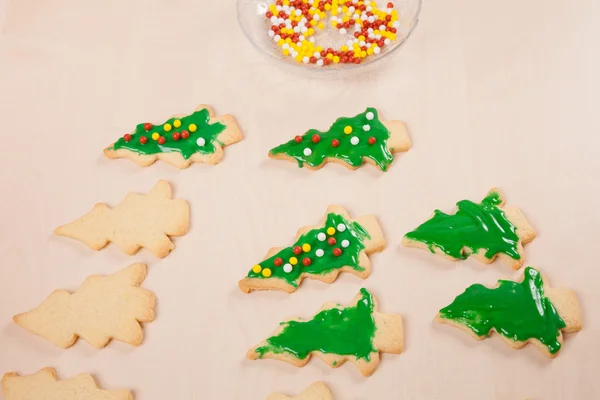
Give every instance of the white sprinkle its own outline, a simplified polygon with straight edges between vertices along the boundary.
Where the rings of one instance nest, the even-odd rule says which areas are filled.
[[[361,15],[354,13],[352,17],[352,19],[356,20],[360,18],[360,16]],[[352,6],[351,8],[353,8]],[[354,12],[353,10],[352,12]]]
[[[367,6],[369,7],[366,7],[366,12],[372,11],[372,7],[371,6]]]
[[[348,9],[348,13],[351,14],[353,14],[355,11],[356,10],[354,6],[350,6]],[[358,14],[354,14],[355,17]]]
[[[396,22],[393,22],[392,26],[396,28],[399,28],[400,26],[400,22],[398,21],[394,21]]]
[[[309,62],[309,58],[308,56],[304,56],[303,61],[302,59],[303,63],[307,63]],[[306,150],[311,150],[309,149],[305,149],[304,153],[306,154]]]
[[[284,272],[288,273],[292,272],[293,267],[292,266],[291,264],[287,263],[283,266],[283,268]]]
[[[353,45],[354,41],[352,40],[348,40],[346,43],[347,46],[349,47],[353,47]]]
[[[341,35],[345,35],[347,32],[345,28],[341,28],[339,31],[339,32]]]
[[[197,139],[196,144],[201,147],[205,145],[206,143],[205,139],[201,137]]]
[[[315,255],[318,257],[322,257],[324,254],[324,250],[322,249],[318,249],[315,251]]]
[[[272,38],[276,35],[275,34],[274,31],[270,30],[268,32],[268,36]]]
[[[376,39],[381,39],[382,37],[382,35],[381,34],[377,34],[376,36],[375,34]]]
[[[371,128],[370,125],[364,125],[363,128],[364,131],[366,132],[370,131]]]
[[[374,39],[375,37],[376,36],[372,33],[369,33],[368,36],[370,39]],[[371,43],[368,44],[371,45]]]
[[[349,241],[345,239],[345,240],[342,241],[341,244],[342,247],[347,248],[350,244],[350,242]]]
[[[298,40],[300,41],[298,42],[301,42],[305,40],[305,37],[302,35],[300,35]]]
[[[307,20],[304,16],[299,23],[305,25],[307,22]]]
[[[290,9],[290,7],[286,5],[285,4],[282,8],[282,9],[286,14],[289,13]]]
[[[374,113],[372,112],[368,112],[366,115],[367,120],[373,120],[374,118]]]
[[[320,241],[325,241],[326,239],[326,234],[324,232],[320,232],[319,234],[318,232],[317,239]]]
[[[380,25],[379,28],[380,31],[384,31],[386,28],[386,26],[384,25]]]
[[[309,148],[305,148],[303,152],[304,155],[306,156],[310,156],[312,154],[312,150]],[[306,57],[304,58],[308,59],[308,57]],[[306,62],[308,62],[307,60]]]
[[[300,47],[302,46],[302,43],[301,42],[297,42],[296,45]]]
[[[320,20],[320,16],[318,14],[314,14],[313,17],[314,20],[318,21]]]
[[[373,33],[374,32],[373,28],[368,28],[367,32],[369,33]]]
[[[282,11],[283,7],[279,5],[277,5],[276,8],[277,11]]]
[[[320,67],[321,66],[323,66],[324,62],[322,59],[319,59],[316,64]]]
[[[273,24],[277,24],[278,18],[276,16],[272,16],[270,19],[271,23]]]
[[[284,24],[285,22],[286,21],[282,18],[278,18],[278,24]]]
[[[355,136],[353,136],[350,141],[352,143],[350,144],[357,145],[359,142],[359,138]]]
[[[355,29],[360,30],[361,29],[361,25],[357,23],[357,25],[356,23],[355,26],[354,25]]]
[[[367,17],[366,13],[365,13],[361,14],[360,20],[361,19],[363,21],[367,20],[368,16]]]
[[[308,40],[310,41],[308,42],[314,43],[315,42],[315,38],[311,36]]]
[[[369,16],[367,20],[368,20],[369,23],[374,23],[375,21],[375,16]]]
[[[308,30],[309,29],[305,26],[304,26],[300,28],[299,27],[299,31],[302,33],[306,33]]]
[[[313,55],[315,55],[313,56],[317,58],[317,59],[321,57],[321,54],[320,53],[315,51]]]
[[[357,4],[358,2],[358,0],[352,0],[353,5],[354,4]]]
[[[359,42],[359,46],[361,46],[361,47],[366,45],[366,42],[362,40]]]
[[[373,50],[374,54],[379,54],[381,50],[380,47],[375,47]]]
[[[387,37],[384,41],[385,45],[389,45],[391,42],[392,41],[388,38]]]
[[[301,28],[298,26],[297,26],[293,28],[293,31],[296,33],[300,33]]]
[[[282,46],[282,49],[289,49],[290,47],[288,43],[284,43]]]
[[[302,11],[300,9],[296,9],[298,10],[295,10],[295,15],[298,16],[302,15]]]
[[[340,232],[344,232],[346,229],[346,225],[342,223],[341,223],[337,225],[337,230]]]
[[[273,38],[275,42],[278,42],[281,38],[281,36],[279,35],[275,35],[274,38]]]

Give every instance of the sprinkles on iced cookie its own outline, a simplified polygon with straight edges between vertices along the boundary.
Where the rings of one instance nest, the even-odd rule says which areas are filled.
[[[306,64],[310,63],[319,66],[341,63],[350,63],[359,64],[368,56],[380,53],[382,49],[396,39],[397,28],[399,27],[398,14],[392,2],[388,2],[385,8],[378,9],[375,1],[349,0],[269,0],[270,3],[265,14],[271,25],[268,34],[281,48],[283,55],[293,57],[297,62]],[[338,49],[326,48],[315,45],[315,32],[325,29],[327,24],[338,30],[341,35],[351,34],[355,37]],[[328,18],[327,12],[331,14]]]

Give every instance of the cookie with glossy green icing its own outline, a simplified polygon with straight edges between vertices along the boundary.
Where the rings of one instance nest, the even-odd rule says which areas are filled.
[[[315,355],[332,368],[336,368],[348,361],[355,365],[364,376],[370,376],[378,366],[381,352],[397,354],[403,352],[403,328],[402,317],[397,314],[379,313],[376,298],[370,292],[363,288],[350,304],[345,307],[332,302],[326,303],[311,319],[292,318],[282,322],[272,335],[248,351],[247,358],[254,360],[264,358],[274,359],[287,362],[301,368]]]
[[[138,124],[132,132],[126,134],[104,150],[104,154],[109,158],[127,158],[144,167],[148,166],[160,159],[178,168],[187,168],[193,163],[218,164],[224,156],[223,147],[242,141],[243,135],[234,117],[229,115],[216,116],[212,108],[207,105],[200,105],[190,114],[174,115],[166,121],[160,124],[144,123]]]
[[[312,129],[270,150],[269,157],[277,159],[296,161],[299,167],[306,167],[314,170],[319,169],[329,162],[341,164],[351,169],[357,169],[365,162],[373,165],[384,171],[388,169],[394,158],[394,153],[408,151],[411,146],[411,142],[408,132],[404,123],[396,120],[385,121],[380,119],[378,111],[371,107],[354,117],[342,117],[336,120],[326,132]]]
[[[484,199],[479,203],[468,200],[462,200],[457,203],[457,210],[453,213],[447,214],[439,210],[435,210],[433,217],[405,235],[402,241],[402,246],[428,249],[433,253],[441,255],[453,261],[463,260],[471,256],[486,264],[492,263],[498,257],[514,269],[518,269],[524,264],[524,252],[523,245],[533,240],[536,236],[536,232],[520,209],[513,207],[504,207],[505,201],[500,189],[492,188]]]
[[[572,290],[564,288],[551,288],[543,275],[536,269],[527,266],[516,280],[499,280],[495,288],[489,288],[480,284],[475,284],[469,287],[450,304],[440,310],[436,317],[437,322],[451,325],[466,331],[480,341],[490,336],[492,332],[497,332],[512,348],[520,349],[530,342],[551,357],[557,356],[562,347],[564,333],[573,333],[582,329],[582,316],[577,296]]]
[[[327,210],[326,215],[318,225],[302,227],[297,233],[295,241],[291,246],[284,248],[271,248],[262,261],[251,268],[246,277],[239,281],[239,288],[246,293],[256,290],[279,290],[291,293],[297,290],[303,279],[308,278],[319,280],[326,283],[333,283],[341,272],[351,273],[363,279],[367,278],[372,270],[369,255],[384,249],[386,245],[384,237],[376,217],[371,215],[362,216],[352,219],[347,210],[338,205],[330,205]]]

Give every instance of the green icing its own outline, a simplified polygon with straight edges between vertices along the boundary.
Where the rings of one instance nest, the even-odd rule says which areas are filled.
[[[321,165],[327,157],[340,159],[354,167],[362,166],[364,156],[372,160],[383,170],[386,170],[393,160],[393,156],[386,143],[390,136],[389,131],[378,118],[378,114],[376,108],[367,108],[366,111],[351,118],[343,117],[335,121],[328,131],[322,132],[315,129],[310,130],[302,136],[302,140],[299,144],[293,139],[272,149],[270,153],[274,155],[279,154],[285,154],[297,160],[300,167],[305,163],[313,167]],[[345,134],[343,129],[348,126],[352,127],[352,134]],[[316,134],[321,137],[318,143],[313,143],[312,138]],[[335,147],[331,144],[334,139],[339,140],[339,146]],[[358,144],[351,144],[352,137],[358,138]],[[375,138],[375,144],[369,144],[369,138]],[[368,112],[373,114],[373,119],[369,120],[367,116]],[[311,155],[305,155],[305,149],[310,149]],[[363,130],[368,125],[368,131]]]
[[[215,152],[214,142],[217,141],[216,138],[226,127],[220,123],[209,124],[210,116],[207,109],[202,109],[191,114],[180,118],[172,118],[160,125],[154,125],[148,132],[144,128],[144,124],[138,124],[135,131],[131,134],[132,138],[128,143],[123,137],[117,140],[109,149],[125,149],[146,155],[151,154],[175,152],[180,152],[184,159],[188,159],[195,153],[211,154]],[[173,132],[181,132],[186,129],[189,133],[189,138],[176,140],[173,139]],[[162,145],[152,138],[153,133],[157,133],[165,138],[166,142]],[[168,122],[173,128],[168,132],[163,128]],[[176,119],[181,121],[181,126],[176,128],[173,123]],[[194,132],[190,131],[190,124],[195,124],[198,129]],[[147,137],[147,142],[143,145],[139,139],[143,136]],[[199,138],[205,139],[205,144],[201,146],[197,143]]]
[[[436,209],[433,217],[411,232],[404,236],[409,239],[427,244],[433,253],[436,247],[453,258],[460,259],[465,259],[471,254],[481,249],[485,250],[485,257],[490,259],[499,253],[503,253],[516,260],[521,258],[518,249],[519,238],[516,233],[516,228],[506,217],[504,213],[498,206],[502,201],[497,192],[491,192],[478,204],[465,199],[457,203],[458,209],[456,213],[451,216]]]
[[[516,282],[505,280],[499,280],[499,287],[491,289],[479,284],[475,284],[469,287],[448,306],[440,310],[440,317],[455,321],[467,327],[479,336],[488,336],[493,328],[506,337],[514,341],[525,341],[529,339],[536,339],[545,345],[550,353],[554,354],[560,350],[561,344],[558,339],[560,329],[565,328],[565,324],[550,301],[544,294],[543,282],[540,272],[530,267],[526,267],[523,282]]]
[[[291,246],[281,250],[277,253],[258,264],[262,269],[258,272],[250,271],[247,276],[251,278],[265,278],[264,272],[267,268],[271,273],[271,278],[277,278],[285,280],[288,284],[298,287],[301,273],[318,274],[325,274],[333,270],[347,266],[360,272],[365,269],[359,265],[359,254],[365,247],[364,242],[365,238],[370,238],[367,231],[357,222],[349,222],[341,215],[329,212],[323,227],[306,232]],[[297,246],[301,247],[305,244],[311,245],[310,251],[299,254],[294,254],[293,249]],[[335,227],[335,233],[331,235],[327,234],[327,228]],[[297,260],[297,265],[291,265],[289,260],[294,256]],[[312,262],[307,266],[303,264],[304,258],[309,258]],[[341,250],[343,254],[336,256],[333,252],[336,248]],[[330,245],[328,241],[331,237],[335,238],[336,244]],[[281,259],[281,265],[276,266],[275,259]],[[291,267],[291,271],[286,273],[285,269]],[[344,226],[342,231],[337,227]],[[345,248],[344,244],[349,244]]]
[[[371,354],[377,351],[372,344],[376,328],[373,314],[374,306],[372,295],[364,288],[360,290],[361,298],[355,306],[343,308],[333,308],[319,312],[310,321],[290,321],[282,323],[283,328],[280,333],[267,339],[265,344],[255,350],[259,357],[263,357],[267,353],[289,353],[300,359],[305,359],[312,351],[319,351],[326,354],[334,354],[344,356],[352,355],[359,359],[370,360]]]

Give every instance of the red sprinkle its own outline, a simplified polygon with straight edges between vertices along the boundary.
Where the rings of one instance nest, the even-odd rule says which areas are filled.
[[[297,135],[296,137],[295,135],[294,141],[297,143],[301,143],[302,141],[302,136]]]
[[[334,248],[333,251],[334,256],[341,256],[342,254],[342,250],[339,248]]]
[[[153,127],[154,126],[150,123],[145,123],[144,125],[144,129],[147,131],[151,130]]]
[[[158,144],[162,145],[163,144],[167,141],[166,140],[164,136],[160,136],[158,140]]]
[[[324,61],[324,65],[329,65],[331,62],[332,61],[328,58],[324,58],[323,63]]]
[[[306,257],[302,261],[303,265],[308,266],[311,264],[311,259]]]
[[[125,134],[123,137],[125,142],[129,142],[132,138],[131,134]]]
[[[328,244],[331,245],[335,245],[337,241],[336,240],[334,237],[330,237],[329,239],[328,237]]]
[[[268,18],[270,19],[273,15],[271,11],[267,11],[266,15],[265,13],[267,19]]]
[[[318,134],[314,134],[312,137],[312,142],[314,143],[318,143],[320,140],[320,136]]]
[[[187,130],[183,130],[181,133],[181,138],[184,139],[188,139],[189,137],[189,132]]]
[[[181,136],[179,132],[174,132],[172,135],[172,139],[176,141],[178,141],[179,140]]]
[[[369,137],[368,142],[371,146],[372,145],[376,143],[376,138],[374,137]]]
[[[312,62],[313,64],[317,62],[317,58],[315,56],[312,56],[312,58],[311,56],[309,60],[311,64]]]
[[[281,266],[283,262],[282,258],[279,258],[279,257],[274,260],[274,265],[277,266]]]
[[[141,136],[139,139],[140,144],[146,144],[148,140],[146,136]]]
[[[388,8],[393,8],[394,6],[395,5],[391,2],[388,2],[387,7]]]
[[[340,143],[339,140],[335,139],[333,139],[331,144],[332,144],[333,147],[338,147]]]
[[[302,252],[303,252],[301,247],[299,246],[295,246],[293,249],[293,253],[297,255],[302,254]]]

